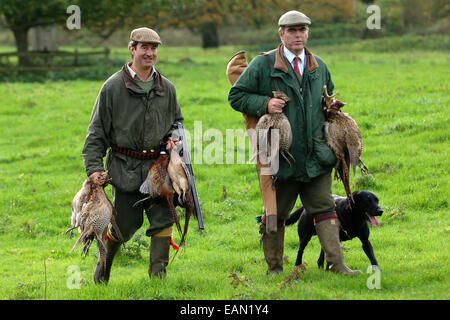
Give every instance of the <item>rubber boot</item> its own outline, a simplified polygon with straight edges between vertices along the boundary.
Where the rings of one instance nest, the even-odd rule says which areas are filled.
[[[148,272],[150,277],[155,276],[161,279],[166,276],[166,267],[169,261],[170,237],[161,237],[151,236],[150,255],[150,262]]]
[[[339,229],[340,223],[338,219],[330,219],[324,220],[315,224],[316,231],[322,248],[325,254],[325,258],[327,262],[327,270],[346,275],[358,275],[362,273],[360,270],[353,271],[344,264],[343,258],[342,251],[339,238]]]
[[[100,256],[94,272],[94,282],[97,284],[103,283],[107,284],[109,280],[110,276],[110,271],[112,266],[113,260],[119,248],[120,248],[121,242],[117,242],[110,239],[106,243],[106,260],[105,267],[100,261]]]
[[[267,232],[265,223],[260,225],[260,231],[265,259],[268,265],[267,274],[282,273],[283,271],[283,263],[284,241],[285,228],[284,224],[277,226],[276,232]]]

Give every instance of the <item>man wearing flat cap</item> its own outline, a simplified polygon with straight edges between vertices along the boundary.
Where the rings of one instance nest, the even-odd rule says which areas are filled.
[[[136,206],[132,206],[144,197],[138,190],[147,176],[149,169],[155,162],[170,133],[172,124],[177,121],[184,121],[177,99],[174,85],[159,72],[154,66],[157,59],[158,48],[162,43],[160,37],[154,30],[144,27],[131,31],[129,49],[133,60],[125,64],[122,69],[114,74],[103,84],[93,108],[83,150],[85,170],[91,182],[98,183],[99,172],[107,170],[111,178],[114,206],[117,212],[116,222],[126,243],[142,225],[144,210],[150,223],[146,235],[151,237],[149,276],[165,277],[169,256],[169,250],[171,242],[173,219],[166,201],[148,200]],[[98,262],[94,274],[94,282],[99,283],[108,283],[114,257],[121,244],[115,230],[110,226],[108,232],[106,266]],[[105,167],[102,162],[106,154]]]
[[[284,113],[288,118],[292,132],[292,142],[289,152],[296,159],[289,164],[283,157],[279,157],[279,169],[272,177],[276,203],[269,206],[277,208],[273,214],[267,212],[268,204],[264,203],[265,209],[260,230],[265,258],[268,265],[268,274],[283,272],[283,258],[285,223],[299,195],[303,206],[314,218],[315,227],[330,270],[347,275],[357,274],[361,271],[353,271],[344,264],[339,238],[339,224],[332,195],[332,170],[336,163],[335,155],[325,140],[323,128],[325,120],[322,104],[323,86],[327,86],[329,92],[333,92],[334,87],[329,70],[323,60],[313,54],[306,48],[311,20],[304,14],[298,11],[288,11],[280,17],[278,31],[281,42],[278,48],[258,56],[248,65],[230,90],[228,99],[230,104],[234,109],[243,113],[248,117],[260,117],[266,114]],[[290,99],[274,98],[273,91],[282,90]]]

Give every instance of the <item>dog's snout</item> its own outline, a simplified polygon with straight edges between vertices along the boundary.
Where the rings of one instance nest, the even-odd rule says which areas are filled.
[[[377,212],[380,216],[384,211],[382,210],[384,209],[379,208],[378,207]]]

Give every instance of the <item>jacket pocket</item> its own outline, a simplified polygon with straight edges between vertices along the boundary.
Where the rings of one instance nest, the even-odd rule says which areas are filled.
[[[325,140],[322,140],[317,138],[313,138],[313,151],[320,165],[326,167],[332,167],[336,165],[337,159],[333,151]]]
[[[136,160],[119,153],[110,151],[108,154],[106,161],[106,168],[111,178],[111,184],[115,187],[120,191],[130,193],[138,191],[141,183],[140,167],[135,165]]]

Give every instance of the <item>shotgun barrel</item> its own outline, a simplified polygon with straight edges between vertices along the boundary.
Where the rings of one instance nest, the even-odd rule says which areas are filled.
[[[204,230],[204,226],[203,222],[202,215],[197,192],[196,186],[194,178],[194,173],[192,168],[191,157],[186,137],[184,128],[181,122],[176,122],[175,125],[176,129],[182,142],[183,159],[190,174],[188,178],[192,193],[194,202],[195,212],[198,221],[198,225],[199,229]]]

